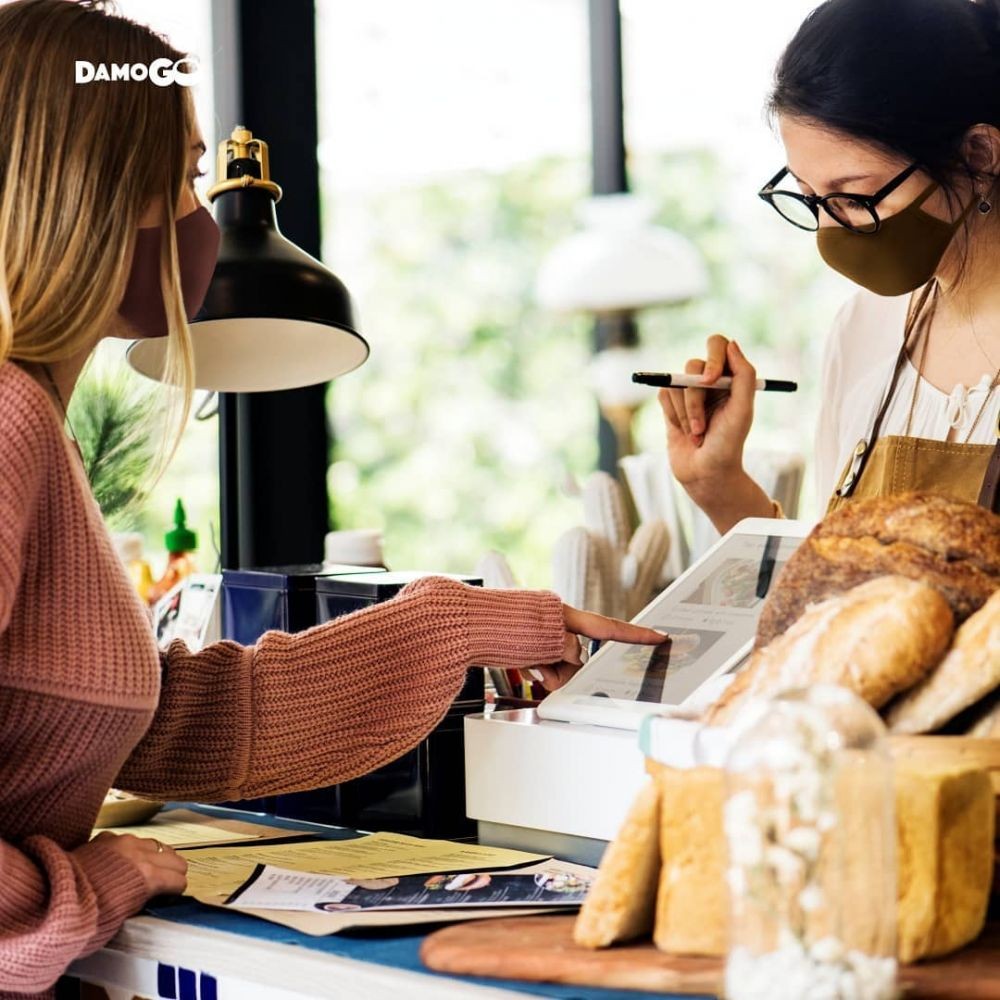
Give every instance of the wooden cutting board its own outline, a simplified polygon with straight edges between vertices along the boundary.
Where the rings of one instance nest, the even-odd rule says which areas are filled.
[[[511,919],[486,920],[450,926],[427,936],[420,951],[424,964],[438,972],[541,982],[688,994],[718,994],[722,985],[722,960],[673,956],[659,952],[649,941],[595,951],[579,947],[572,942],[573,916],[541,916]],[[1000,995],[1000,924],[991,924],[974,944],[945,959],[900,968],[900,984],[907,1000],[996,1000]]]

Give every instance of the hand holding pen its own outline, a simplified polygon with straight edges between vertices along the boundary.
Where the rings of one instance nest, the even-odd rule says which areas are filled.
[[[758,389],[757,373],[736,342],[718,333],[708,337],[705,359],[691,358],[685,366],[685,374],[700,378],[695,386],[680,388],[660,388],[658,398],[666,421],[668,450],[672,472],[691,497],[709,516],[717,528],[724,531],[743,516],[773,516],[773,507],[768,497],[743,469],[743,448],[753,420],[755,396]],[[711,390],[725,376],[731,377],[727,391]]]
[[[716,420],[714,437],[726,450],[715,457],[723,460],[735,458],[738,445],[739,452],[752,424],[754,400],[758,381],[756,371],[737,344],[718,333],[708,337],[705,359],[691,358],[683,368],[689,384],[671,388],[661,388],[658,397],[669,427],[686,435],[694,447],[701,448],[705,443],[710,422]],[[726,393],[706,391],[718,383],[720,379],[725,379]]]

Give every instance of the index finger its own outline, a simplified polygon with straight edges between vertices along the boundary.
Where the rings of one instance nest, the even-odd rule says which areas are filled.
[[[729,341],[723,334],[713,334],[708,339],[706,346],[706,358],[702,374],[702,381],[706,384],[712,383],[724,373],[727,359],[727,348]]]
[[[589,612],[582,611],[566,606],[564,618],[567,630],[576,634],[603,641],[612,641],[648,645],[659,645],[667,636],[663,632]]]

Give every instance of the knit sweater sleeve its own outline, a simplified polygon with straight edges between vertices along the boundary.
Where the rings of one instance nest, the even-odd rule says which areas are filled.
[[[49,989],[72,961],[100,948],[116,933],[125,918],[140,910],[149,895],[140,871],[104,843],[95,841],[68,852],[47,837],[31,836],[17,848],[0,840],[0,874],[4,890],[0,894],[0,992],[38,993]]]
[[[0,633],[7,629],[24,568],[24,548],[27,532],[41,487],[47,454],[52,444],[46,421],[35,419],[29,407],[10,405],[4,411],[3,432],[0,436]],[[10,388],[0,381],[0,391],[7,392]]]
[[[120,773],[115,785],[152,797],[222,801],[321,787],[345,781],[390,762],[418,744],[442,718],[463,685],[465,671],[474,663],[516,667],[561,660],[564,638],[562,608],[558,596],[549,592],[487,590],[439,577],[427,577],[410,584],[393,599],[298,634],[266,633],[254,647],[219,642],[194,655],[177,641],[168,650],[159,707],[153,724]]]

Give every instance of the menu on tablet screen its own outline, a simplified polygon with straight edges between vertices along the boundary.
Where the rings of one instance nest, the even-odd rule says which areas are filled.
[[[585,698],[603,698],[646,703],[679,704],[752,641],[763,602],[774,578],[802,538],[736,534],[663,594],[635,619],[637,623],[667,632],[670,637],[657,647],[614,644],[601,653],[567,685],[566,693]]]

